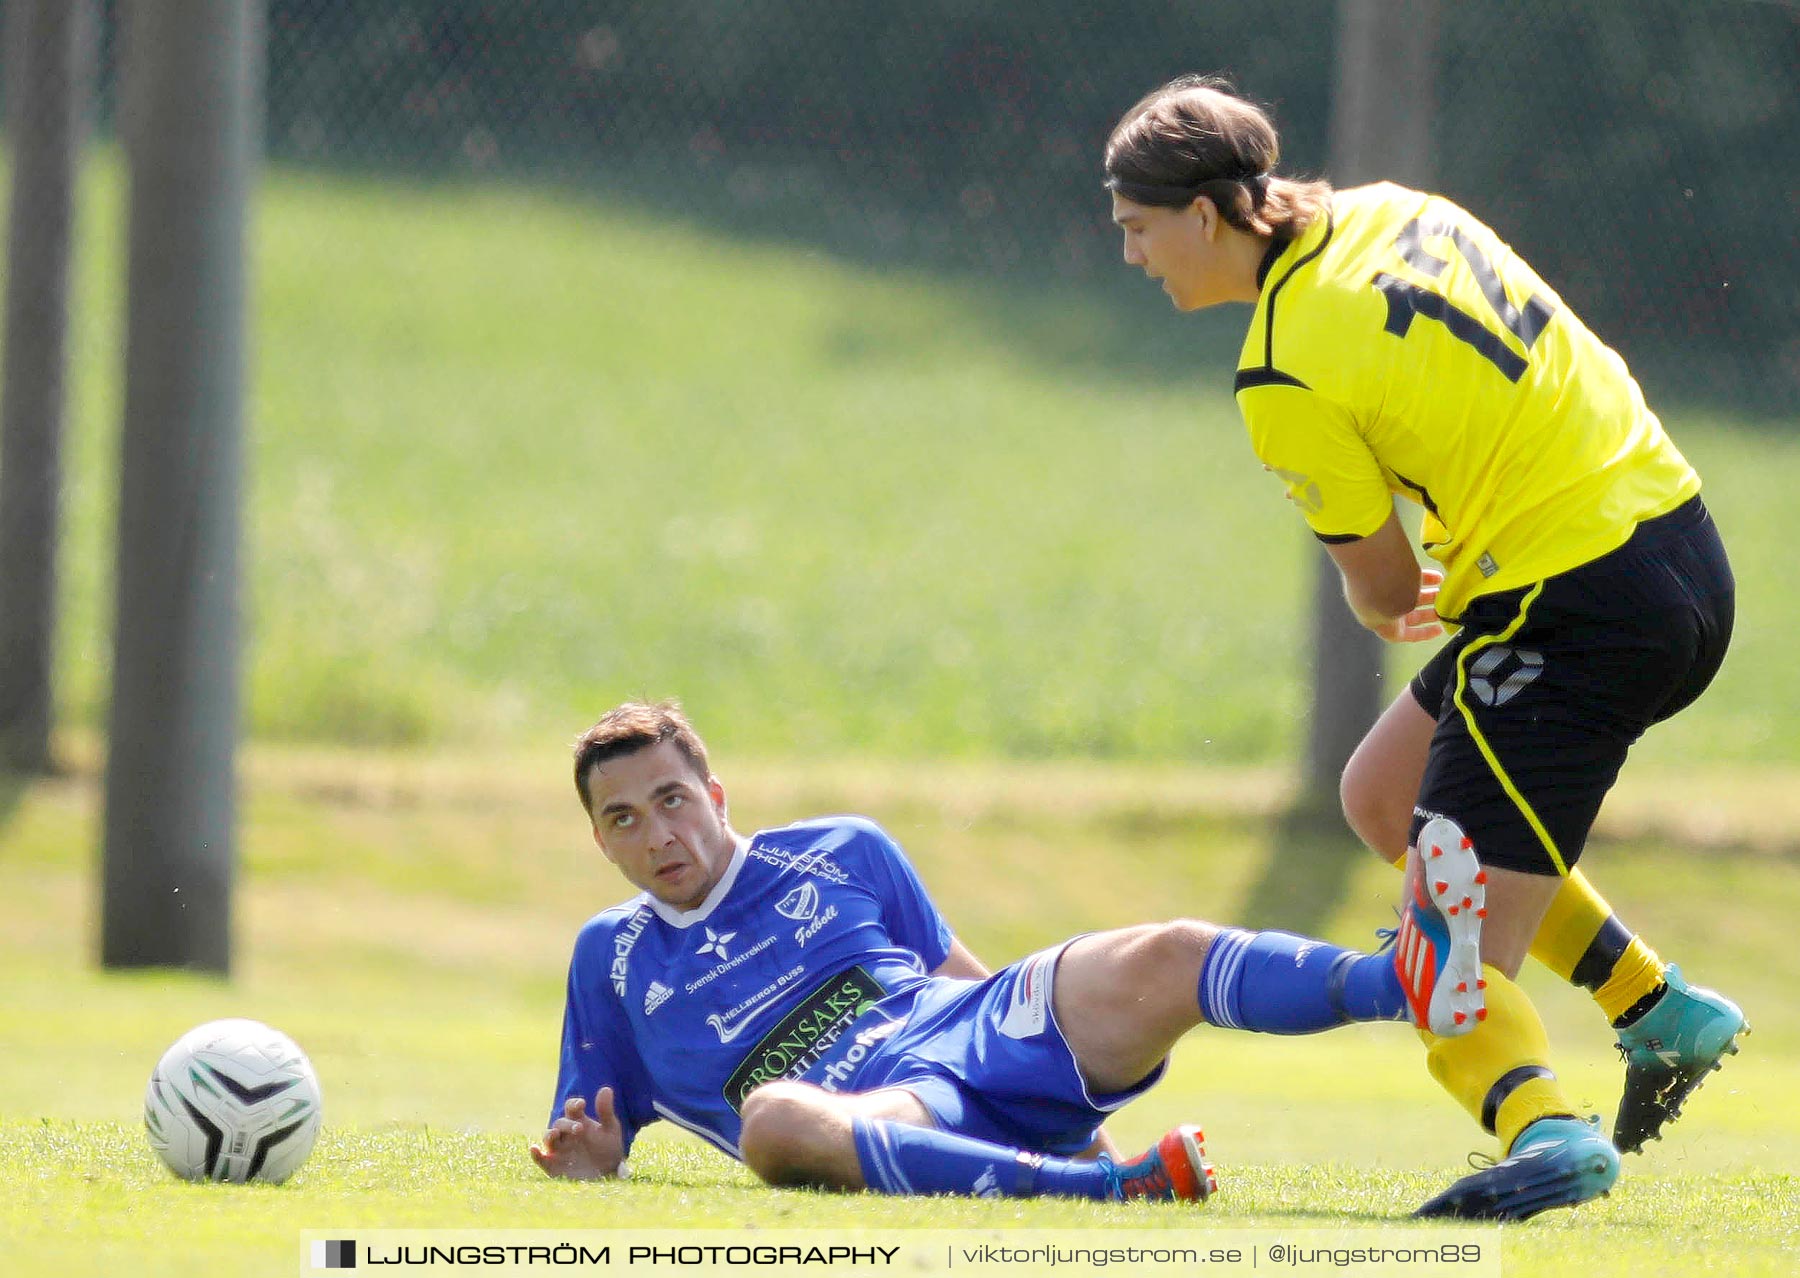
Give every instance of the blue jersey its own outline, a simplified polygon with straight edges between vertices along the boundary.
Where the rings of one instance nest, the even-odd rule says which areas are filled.
[[[661,1116],[738,1157],[741,1101],[754,1087],[777,1078],[798,1079],[849,1090],[875,1042],[907,1020],[913,997],[930,986],[966,985],[927,978],[950,954],[952,935],[899,846],[880,827],[860,818],[836,816],[757,833],[737,849],[719,882],[698,907],[683,913],[645,893],[592,918],[578,935],[570,968],[554,1119],[570,1096],[591,1100],[601,1086],[611,1086],[628,1149],[638,1129]]]

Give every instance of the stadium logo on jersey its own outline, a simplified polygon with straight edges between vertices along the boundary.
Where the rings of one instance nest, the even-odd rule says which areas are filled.
[[[790,919],[802,922],[812,919],[817,909],[819,897],[816,884],[809,880],[783,897],[775,906],[778,913]]]
[[[736,936],[735,932],[716,933],[709,927],[705,927],[706,942],[697,951],[697,955],[702,956],[710,954],[716,955],[721,960],[729,960],[730,956],[726,947]]]
[[[672,996],[674,992],[672,988],[658,981],[653,980],[645,993],[643,1008],[646,1017],[651,1014]]]
[[[1054,968],[1056,952],[1034,956],[1024,961],[1014,981],[1010,1004],[999,1028],[1002,1034],[1015,1039],[1033,1037],[1043,1032],[1048,1022],[1052,972]]]
[[[1468,687],[1485,706],[1494,707],[1504,705],[1538,677],[1544,665],[1544,656],[1536,651],[1496,644],[1485,649],[1468,668]]]
[[[884,997],[885,991],[867,970],[859,965],[826,980],[809,994],[752,1047],[724,1085],[724,1099],[734,1112],[740,1112],[744,1098],[757,1087],[772,1080],[799,1078],[820,1061],[854,1021]],[[866,1057],[876,1039],[863,1044],[860,1040],[851,1050]],[[883,1038],[900,1024],[896,1022],[880,1027]]]
[[[651,919],[651,913],[648,907],[641,907],[630,919],[625,926],[613,939],[613,956],[610,968],[610,977],[616,996],[623,998],[625,994],[626,978],[630,953]]]

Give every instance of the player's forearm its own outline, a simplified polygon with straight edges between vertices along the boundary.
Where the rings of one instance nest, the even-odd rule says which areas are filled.
[[[1340,572],[1347,604],[1360,623],[1378,634],[1419,606],[1422,571],[1396,515],[1390,513],[1385,524],[1371,535],[1352,540],[1326,543],[1326,551]]]
[[[959,939],[953,939],[951,950],[941,965],[932,971],[931,975],[980,980],[992,974],[989,970]]]
[[[1390,590],[1378,594],[1345,575],[1344,588],[1346,601],[1351,611],[1361,625],[1374,632],[1381,633],[1406,616],[1415,606],[1417,595],[1416,585],[1407,592],[1403,603],[1398,592]]]

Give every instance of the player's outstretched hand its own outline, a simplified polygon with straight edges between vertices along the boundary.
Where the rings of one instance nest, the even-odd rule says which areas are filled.
[[[1439,569],[1426,568],[1421,570],[1421,584],[1417,603],[1411,611],[1376,628],[1374,632],[1386,641],[1401,643],[1421,642],[1437,638],[1444,634],[1444,628],[1435,609],[1435,603],[1444,575]]]
[[[565,1102],[563,1115],[548,1128],[543,1138],[528,1149],[532,1159],[546,1174],[554,1177],[583,1180],[607,1178],[618,1174],[624,1158],[624,1133],[615,1111],[611,1087],[601,1087],[595,1096],[592,1116],[588,1114],[585,1100],[576,1095]]]

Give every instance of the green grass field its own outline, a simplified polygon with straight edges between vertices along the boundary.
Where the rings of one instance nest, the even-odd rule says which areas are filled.
[[[1265,873],[1304,720],[1313,544],[1254,464],[1228,396],[1232,343],[1166,315],[1151,289],[1142,330],[1055,288],[901,277],[549,194],[272,173],[258,196],[246,624],[249,726],[238,969],[233,981],[96,972],[97,729],[107,694],[119,357],[119,176],[102,158],[86,182],[59,674],[70,775],[29,786],[0,782],[0,1274],[290,1274],[302,1230],[348,1227],[1180,1227],[1198,1219],[1181,1211],[1035,1203],[934,1204],[763,1191],[734,1165],[676,1134],[647,1134],[630,1185],[548,1184],[523,1156],[549,1102],[566,951],[577,923],[622,893],[589,847],[565,779],[565,742],[621,696],[682,696],[712,741],[745,827],[843,808],[870,812],[900,835],[977,951],[997,963],[1074,932],[1182,913],[1232,920]],[[1792,1022],[1790,923],[1800,905],[1800,672],[1784,647],[1800,620],[1786,559],[1799,531],[1787,490],[1800,440],[1755,422],[1664,406],[1730,539],[1744,588],[1733,660],[1701,706],[1647,740],[1588,864],[1628,919],[1694,977],[1740,996],[1758,1026],[1744,1053],[1605,1203],[1505,1232],[1506,1274],[1789,1273],[1800,1237],[1800,1030]],[[1198,1032],[1180,1047],[1169,1083],[1116,1121],[1127,1146],[1191,1117],[1205,1123],[1228,1190],[1198,1222],[1224,1228],[1395,1225],[1484,1142],[1427,1080],[1410,1034],[1372,1026],[1312,1043]],[[309,1165],[283,1189],[186,1187],[165,1176],[143,1143],[137,1113],[150,1065],[181,1030],[237,1013],[275,1022],[306,1045],[325,1080],[327,1129]],[[1582,996],[1533,980],[1577,1097],[1610,1116],[1618,1081],[1608,1034]],[[1369,863],[1323,928],[1358,945],[1390,917],[1391,873]]]
[[[1235,325],[1176,318],[1150,286],[1133,320],[1070,290],[881,273],[799,250],[730,242],[681,221],[505,187],[406,186],[276,171],[256,202],[247,576],[248,723],[261,738],[486,744],[572,737],[602,708],[629,694],[681,695],[723,748],[787,757],[1094,757],[1232,764],[1290,759],[1304,732],[1314,542],[1254,462],[1228,393]],[[1784,649],[1800,618],[1784,559],[1800,533],[1784,478],[1800,465],[1800,437],[1712,413],[1664,407],[1677,436],[1701,468],[1745,585],[1738,646],[1719,684],[1673,739],[1654,733],[1643,749],[1661,761],[1800,762],[1800,672]],[[102,723],[111,637],[112,489],[119,407],[119,175],[99,161],[86,184],[60,690],[71,722]],[[1423,654],[1396,653],[1396,678]]]
[[[1362,1026],[1308,1042],[1199,1030],[1181,1044],[1169,1082],[1114,1121],[1123,1144],[1140,1146],[1175,1121],[1203,1121],[1225,1190],[1203,1209],[976,1201],[935,1203],[770,1191],[690,1137],[653,1128],[642,1139],[632,1183],[582,1186],[545,1182],[523,1153],[548,1108],[567,948],[581,919],[624,893],[588,843],[555,748],[537,757],[440,757],[259,750],[248,762],[238,972],[231,983],[166,973],[102,974],[95,970],[97,784],[86,772],[8,792],[0,825],[0,972],[0,1273],[277,1274],[294,1272],[302,1230],[419,1228],[982,1228],[1243,1229],[1394,1227],[1486,1142],[1425,1077],[1415,1040],[1401,1027]],[[1654,803],[1616,807],[1596,848],[1589,867],[1629,919],[1698,979],[1722,985],[1746,1003],[1756,1027],[1742,1055],[1695,1097],[1687,1118],[1640,1159],[1608,1201],[1502,1231],[1507,1276],[1668,1272],[1787,1275],[1800,1237],[1800,1027],[1792,1021],[1790,935],[1800,896],[1792,842],[1769,845],[1770,821],[1739,831],[1697,778],[1669,774],[1655,788],[1672,807],[1714,817],[1711,846],[1672,846]],[[1077,931],[1184,912],[1231,919],[1271,852],[1268,817],[1283,796],[1274,775],[1113,766],[733,767],[721,760],[744,828],[827,810],[867,810],[899,834],[969,942],[995,962]],[[251,1014],[286,1028],[308,1048],[324,1082],[327,1128],[309,1164],[281,1189],[186,1186],[165,1174],[144,1143],[138,1117],[145,1078],[166,1043],[202,1019]],[[1581,1103],[1610,1117],[1619,1078],[1608,1035],[1587,999],[1537,973],[1528,982],[1551,1027],[1561,1070]],[[1370,862],[1325,931],[1357,944],[1387,915],[1393,874]],[[1795,802],[1771,783],[1760,800],[1765,816],[1793,820]]]

